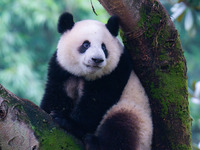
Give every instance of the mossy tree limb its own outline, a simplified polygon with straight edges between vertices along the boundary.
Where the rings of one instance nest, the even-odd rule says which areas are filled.
[[[83,149],[81,143],[61,129],[52,121],[51,117],[37,106],[29,101],[24,99],[19,98],[7,90],[0,84],[0,150],[39,150],[37,149],[44,150],[79,150]]]
[[[178,34],[168,14],[159,1],[155,0],[98,0],[110,14],[119,16],[121,20],[122,38],[125,45],[130,52],[132,56],[135,71],[141,80],[149,97],[152,110],[154,128],[154,132],[152,150],[191,150],[191,119],[189,114],[187,85],[186,68],[186,62],[183,53]]]

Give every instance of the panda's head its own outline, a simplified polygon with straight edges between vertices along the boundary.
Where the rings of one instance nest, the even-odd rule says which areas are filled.
[[[94,80],[111,73],[117,66],[120,59],[120,57],[123,52],[123,47],[119,41],[116,37],[118,33],[119,27],[119,21],[118,17],[114,16],[110,18],[106,24],[97,21],[91,20],[86,20],[74,23],[72,15],[68,13],[65,13],[60,16],[58,23],[58,32],[62,34],[59,42],[57,48],[57,60],[61,67],[71,73],[77,76],[83,77],[88,80]]]

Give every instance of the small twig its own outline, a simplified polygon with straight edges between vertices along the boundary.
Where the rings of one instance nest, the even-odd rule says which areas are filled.
[[[96,16],[98,16],[98,14],[97,14],[93,5],[92,0],[90,0],[90,1],[92,8],[93,11]]]

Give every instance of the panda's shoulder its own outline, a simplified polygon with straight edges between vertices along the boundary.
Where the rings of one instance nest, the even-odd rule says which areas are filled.
[[[66,78],[70,78],[68,77],[72,76],[72,74],[62,68],[58,61],[57,56],[57,51],[55,52],[54,53],[49,62],[48,73],[48,78],[56,79],[60,81],[66,80]]]

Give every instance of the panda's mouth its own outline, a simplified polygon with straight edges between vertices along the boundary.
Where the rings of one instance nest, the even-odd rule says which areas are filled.
[[[87,68],[93,68],[100,69],[103,68],[97,65],[86,65]]]
[[[83,64],[88,68],[94,70],[98,70],[102,68],[101,66],[97,65],[93,65]]]

